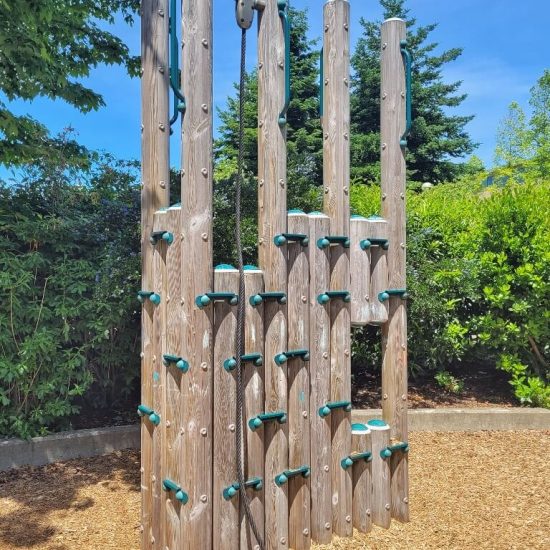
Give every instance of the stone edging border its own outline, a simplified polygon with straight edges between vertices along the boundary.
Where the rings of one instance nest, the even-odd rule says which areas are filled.
[[[140,445],[140,428],[138,424],[108,428],[80,430],[55,434],[49,436],[33,438],[29,441],[14,439],[0,441],[0,472],[27,465],[40,466],[59,461],[105,455],[121,449],[137,449]],[[439,409],[414,409],[409,411],[409,431],[431,431],[448,432],[455,431],[550,430],[550,409],[512,408],[497,409],[491,408],[452,409],[448,407]],[[353,410],[352,415],[353,422],[363,422],[381,416],[381,410]]]

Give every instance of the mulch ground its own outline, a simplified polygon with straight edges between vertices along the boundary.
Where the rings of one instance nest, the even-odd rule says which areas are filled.
[[[355,540],[341,539],[322,549],[404,549],[411,550],[434,549],[550,549],[550,432],[518,432],[436,433],[413,433],[410,438],[411,512],[412,521],[407,524],[393,523],[391,529],[386,531],[376,527],[368,534],[356,534]],[[0,475],[0,550],[11,550],[27,548],[39,550],[134,550],[139,548],[139,456],[137,452],[128,451],[86,460],[75,460],[40,468],[26,468]]]

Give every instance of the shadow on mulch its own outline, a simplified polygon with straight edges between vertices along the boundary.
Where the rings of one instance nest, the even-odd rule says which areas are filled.
[[[128,485],[132,491],[139,492],[140,484],[139,464],[140,460],[138,451],[126,451],[122,453],[116,453],[106,456],[86,459],[84,466],[79,459],[37,468],[27,467],[7,472],[0,472],[0,497],[17,501],[21,506],[17,510],[0,516],[0,548],[5,547],[3,543],[10,547],[29,548],[49,542],[57,533],[57,528],[47,523],[47,515],[51,512],[64,510],[68,513],[85,510],[94,506],[95,502],[93,498],[78,498],[80,489],[96,484],[100,484],[115,492],[120,483]],[[55,546],[48,546],[53,550],[69,550],[67,546],[60,544]]]

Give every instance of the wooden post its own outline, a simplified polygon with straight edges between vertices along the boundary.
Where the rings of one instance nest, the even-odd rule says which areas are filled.
[[[256,415],[264,409],[264,366],[257,367],[250,364],[245,364],[243,372],[243,384],[245,393],[242,431],[243,435],[244,474],[246,479],[257,477],[262,478],[264,487],[269,481],[264,478],[264,443],[263,430],[249,430],[248,420]],[[264,330],[263,325],[263,305],[253,307],[249,301],[249,297],[264,291],[262,272],[253,266],[245,266],[245,295],[247,300],[245,314],[246,321],[245,332],[245,354],[262,353],[264,348],[263,339]],[[264,488],[260,490],[249,492],[250,506],[254,520],[260,534],[264,535]],[[241,550],[254,549],[258,543],[253,534],[244,512],[241,506],[240,526],[240,546]]]
[[[391,523],[390,467],[388,459],[381,456],[380,452],[390,444],[390,427],[384,422],[380,420],[371,420],[366,424],[371,431],[372,459],[372,506],[371,510],[373,523],[384,528],[389,528]]]
[[[350,272],[351,285],[350,287],[352,299],[351,306],[351,321],[353,326],[363,326],[367,324],[369,320],[371,298],[370,293],[371,253],[370,248],[365,248],[360,245],[369,236],[367,219],[361,216],[351,216],[350,227],[350,263],[351,267]]]
[[[379,244],[370,248],[371,278],[369,296],[370,294],[369,309],[369,324],[376,325],[381,325],[387,321],[388,317],[388,309],[387,302],[381,302],[378,295],[388,289],[387,250],[383,245]],[[379,216],[372,216],[367,219],[368,235],[371,239],[388,240],[387,248],[389,245],[388,222]]]
[[[264,272],[265,292],[287,292],[287,271],[286,248],[276,246],[273,240],[275,236],[286,232],[287,222],[286,193],[287,178],[286,165],[286,126],[279,126],[279,116],[285,103],[285,52],[284,29],[280,18],[277,2],[270,0],[259,14],[258,21],[258,177],[259,184],[258,203],[259,251],[260,268]],[[278,487],[274,481],[276,475],[288,468],[288,426],[269,421],[264,428],[265,460],[265,528],[266,548],[274,549],[288,549],[288,483]],[[286,306],[269,300],[264,306],[265,411],[287,410],[287,365],[277,366],[273,357],[287,349],[287,335]]]
[[[403,20],[394,18],[384,21],[381,31],[382,46],[381,53],[381,154],[382,216],[389,221],[389,236],[390,244],[387,256],[389,280],[389,289],[406,289],[406,225],[405,202],[406,173],[405,150],[399,143],[406,127],[406,94],[405,71],[400,45],[406,36],[406,26]],[[390,425],[392,438],[406,442],[408,437],[407,418],[407,331],[406,302],[399,296],[391,296],[389,300],[388,322],[383,326],[382,404],[384,420]],[[400,460],[392,477],[392,516],[401,521],[409,521],[408,498],[408,453],[400,453]]]
[[[184,507],[186,535],[183,539],[183,549],[210,548],[212,544],[212,439],[213,373],[212,368],[213,338],[213,306],[209,305],[201,309],[195,304],[196,296],[213,291],[212,210],[212,141],[213,137],[212,98],[212,0],[186,0],[183,4],[183,20],[182,41],[183,45],[182,80],[186,96],[187,107],[183,121],[183,163],[181,220],[183,237],[182,258],[182,271],[185,275],[182,295],[184,311],[182,327],[184,347],[190,366],[183,393],[182,405],[186,421],[183,463],[183,485],[189,492],[189,503]]]
[[[330,219],[322,213],[311,213],[309,217],[309,275],[310,279],[309,292],[310,318],[310,381],[311,385],[310,402],[311,458],[311,531],[313,541],[322,544],[330,544],[332,537],[331,448],[331,418],[321,418],[318,410],[330,400],[330,306],[319,304],[317,297],[330,286],[330,260],[328,250],[318,248],[315,243],[330,232]]]
[[[168,87],[168,21],[167,12],[168,0],[142,0],[141,41],[142,77],[141,81],[142,141],[141,243],[142,261],[142,290],[150,291],[153,280],[153,248],[149,240],[153,227],[153,216],[158,209],[169,204],[169,170]],[[141,549],[151,548],[153,534],[152,529],[152,471],[153,451],[152,442],[154,427],[143,419],[141,433],[141,493],[142,497],[141,516]],[[142,403],[151,406],[153,399],[152,361],[153,357],[152,335],[154,305],[146,299],[142,311],[141,357]]]
[[[372,526],[371,499],[372,487],[372,482],[371,467],[372,461],[358,460],[353,464],[353,526],[361,532],[367,532],[371,530]],[[354,453],[372,452],[370,430],[365,424],[352,424],[352,449]]]
[[[349,236],[349,173],[350,168],[349,137],[350,114],[349,109],[349,3],[345,0],[329,0],[324,7],[324,110],[323,126],[324,140],[324,183],[325,189],[324,210],[331,220],[331,235]],[[350,413],[338,408],[331,412],[332,430],[332,483],[333,531],[340,536],[350,536],[352,532],[352,485],[351,472],[340,467],[340,461],[351,452]],[[331,401],[351,401],[351,376],[350,305],[341,300],[332,300],[331,306]],[[331,290],[341,291],[350,289],[349,250],[341,246],[334,246],[331,251]]]
[[[239,545],[239,493],[229,499],[224,499],[223,490],[237,481],[236,452],[236,405],[237,393],[236,370],[229,371],[224,368],[224,361],[235,357],[235,338],[237,322],[237,308],[226,302],[215,302],[214,309],[214,403],[215,412],[214,416],[213,499],[213,550],[235,550]],[[214,278],[215,292],[229,292],[237,294],[239,285],[239,271],[225,266],[220,266],[215,269]]]
[[[166,527],[166,510],[162,485],[162,476],[166,460],[166,446],[165,442],[166,430],[165,414],[166,392],[166,373],[163,365],[162,358],[166,348],[166,308],[167,286],[166,265],[167,245],[166,241],[160,241],[156,244],[153,256],[153,280],[151,289],[162,299],[154,309],[153,314],[153,344],[152,373],[153,397],[152,406],[155,411],[160,414],[161,422],[154,430],[153,434],[152,473],[152,491],[153,501],[151,521],[152,542],[156,545],[165,546]],[[166,225],[166,210],[154,213],[153,232],[163,230]]]
[[[304,361],[300,358],[293,358],[288,361],[288,384],[289,468],[293,469],[306,465],[310,466],[310,445],[309,394],[310,390],[309,361]],[[311,244],[306,247],[299,242],[287,243],[288,257],[288,350],[307,349],[309,354],[309,272],[308,251]],[[310,479],[298,476],[289,480],[289,547],[296,550],[308,550],[311,545],[310,506]],[[288,217],[288,230],[290,234],[309,236],[309,217],[301,211],[290,211]]]

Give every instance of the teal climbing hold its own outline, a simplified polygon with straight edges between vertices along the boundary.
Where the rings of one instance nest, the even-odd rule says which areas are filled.
[[[276,412],[258,414],[257,416],[250,419],[248,423],[250,430],[254,431],[260,427],[267,422],[276,421],[280,424],[286,423],[287,419],[286,413],[283,411],[274,411]]]
[[[372,460],[372,453],[369,451],[362,452],[353,453],[341,460],[341,467],[345,470],[352,466],[356,462],[362,460],[368,462]]]
[[[384,302],[388,300],[391,296],[395,296],[399,297],[403,300],[406,300],[408,298],[407,289],[388,289],[378,294],[378,298],[380,302]]]
[[[224,301],[232,305],[237,305],[238,301],[238,295],[234,293],[224,292],[211,292],[201,295],[197,296],[195,300],[196,305],[201,309],[207,306],[214,301]]]
[[[288,480],[292,478],[297,476],[301,476],[304,478],[308,478],[311,472],[310,467],[306,465],[304,465],[298,468],[286,470],[279,474],[275,478],[275,482],[277,486],[281,486],[288,482]]]
[[[288,243],[300,243],[304,247],[308,246],[309,242],[309,238],[305,234],[283,233],[274,237],[274,244],[278,247],[282,246]]]
[[[253,353],[249,354],[245,354],[241,356],[241,363],[253,363],[255,367],[259,367],[263,365],[263,357],[261,353]],[[225,360],[223,364],[224,369],[229,372],[235,369],[237,365],[237,361],[235,357],[232,357]]]
[[[282,305],[287,303],[287,295],[283,292],[264,292],[253,295],[249,299],[249,303],[254,307],[256,307],[263,303],[264,301],[273,300]]]
[[[160,415],[156,413],[153,409],[147,406],[143,405],[138,405],[138,415],[145,418],[148,418],[151,423],[156,426],[160,424]]]
[[[139,302],[143,304],[148,298],[154,305],[159,305],[161,301],[161,296],[152,291],[142,291],[144,290],[137,292],[137,297]]]
[[[309,361],[310,356],[308,350],[304,349],[299,349],[295,350],[291,350],[280,353],[276,355],[274,359],[275,363],[279,366],[283,364],[289,359],[296,358],[300,358],[303,362]]]
[[[347,412],[350,412],[352,408],[351,402],[347,401],[338,401],[334,402],[328,402],[318,410],[319,416],[323,418],[328,416],[333,410],[338,409],[342,409]]]
[[[188,372],[189,368],[189,364],[186,360],[181,357],[169,354],[165,354],[163,357],[163,361],[164,365],[168,367],[172,364],[177,368],[184,373]]]
[[[317,247],[320,249],[324,249],[328,248],[332,244],[337,245],[337,244],[349,249],[350,243],[349,237],[343,236],[332,236],[328,235],[317,240]]]
[[[372,246],[378,246],[385,250],[389,248],[389,239],[374,238],[370,237],[369,238],[361,240],[359,244],[362,250],[368,250]]]
[[[170,245],[174,242],[174,237],[172,233],[167,231],[156,231],[151,234],[150,241],[152,245],[156,245],[159,241],[163,240],[164,241],[169,245]]]
[[[229,500],[237,494],[240,489],[240,483],[236,482],[223,489],[222,493],[224,500]],[[258,477],[254,477],[244,482],[245,488],[252,488],[256,491],[262,490],[263,485],[262,478]]]
[[[325,305],[333,299],[342,299],[345,303],[349,303],[351,300],[351,295],[349,291],[327,291],[317,296],[317,300],[320,305]]]
[[[169,479],[163,479],[163,489],[168,492],[173,492],[176,499],[183,504],[186,504],[188,501],[188,494],[184,491],[176,483]]]
[[[401,451],[404,453],[409,453],[409,446],[408,442],[400,442],[386,447],[380,451],[380,456],[383,458],[387,458],[391,457],[393,453]]]

